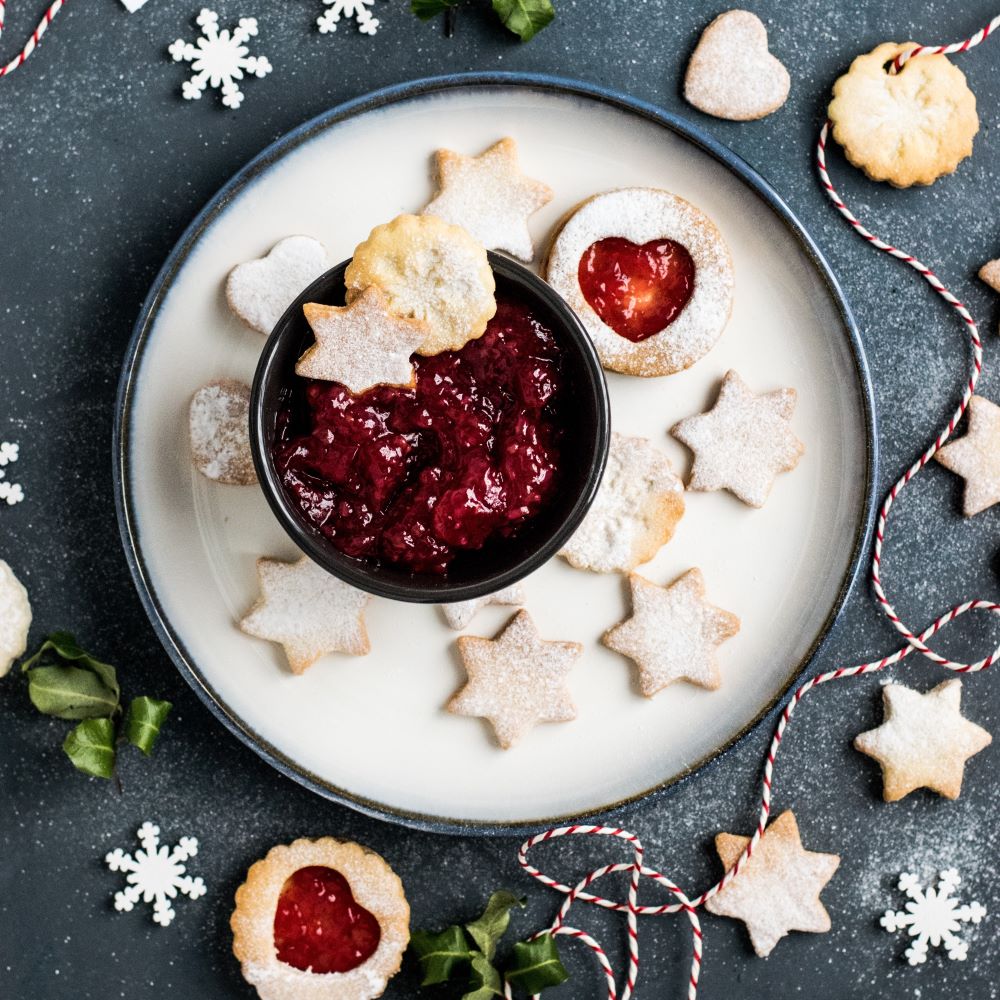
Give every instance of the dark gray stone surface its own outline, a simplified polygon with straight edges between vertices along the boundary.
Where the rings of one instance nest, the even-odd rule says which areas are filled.
[[[363,841],[385,855],[407,884],[416,927],[434,926],[472,915],[492,888],[504,884],[531,896],[513,927],[521,936],[552,917],[557,899],[518,873],[514,840],[457,839],[410,832],[334,807],[282,778],[222,730],[178,676],[145,619],[120,550],[111,487],[110,444],[115,385],[132,324],[154,273],[190,218],[239,166],[284,131],[338,102],[386,84],[448,71],[495,69],[549,71],[622,89],[690,117],[739,152],[775,184],[827,253],[856,311],[871,362],[879,406],[884,488],[914,459],[956,402],[969,356],[960,326],[906,269],[862,246],[825,202],[812,174],[812,147],[831,83],[855,55],[890,37],[940,41],[968,35],[995,12],[988,2],[758,2],[775,50],[791,71],[794,91],[783,111],[757,124],[712,121],[686,107],[678,92],[686,55],[717,6],[699,3],[557,0],[559,21],[526,47],[509,40],[482,11],[462,9],[455,38],[413,20],[399,0],[378,0],[381,32],[370,41],[345,24],[333,37],[312,30],[320,0],[217,2],[223,23],[254,13],[274,74],[245,84],[246,104],[236,113],[222,110],[212,94],[193,104],[177,97],[185,70],[168,62],[164,47],[178,35],[190,36],[197,6],[156,0],[129,17],[115,0],[70,3],[32,60],[0,85],[0,437],[22,443],[16,475],[28,494],[26,503],[0,511],[0,552],[29,587],[36,617],[31,641],[62,625],[121,669],[129,689],[169,697],[177,707],[153,759],[125,755],[123,793],[74,773],[58,749],[67,725],[36,715],[14,673],[0,685],[0,996],[13,999],[250,998],[229,949],[230,898],[248,864],[277,842],[326,832]],[[965,877],[962,893],[998,911],[996,778],[1000,744],[976,757],[956,803],[918,792],[895,806],[881,803],[877,768],[850,748],[851,737],[878,719],[878,677],[831,685],[803,704],[777,769],[777,806],[794,806],[808,847],[842,853],[842,867],[823,896],[835,926],[827,936],[793,935],[766,962],[753,957],[742,925],[707,916],[703,998],[996,997],[1000,962],[993,916],[972,933],[969,961],[954,964],[935,954],[924,968],[912,969],[899,959],[904,944],[876,926],[882,909],[902,902],[892,886],[903,868],[927,875],[954,863]],[[987,359],[984,393],[995,396],[996,300],[972,275],[983,260],[996,255],[997,42],[960,60],[979,101],[982,126],[974,158],[931,189],[900,192],[870,184],[833,155],[832,167],[848,201],[881,232],[929,261],[984,323]],[[904,497],[889,535],[884,573],[904,619],[922,624],[961,598],[994,597],[999,510],[963,522],[956,479],[934,467]],[[627,821],[648,845],[648,860],[692,891],[719,875],[710,842],[716,830],[749,831],[754,821],[760,762],[769,734],[761,731],[734,754],[656,806],[636,809]],[[196,834],[203,848],[191,866],[210,886],[206,898],[180,903],[174,925],[160,930],[143,911],[118,916],[109,904],[120,879],[101,866],[106,850],[132,846],[133,831],[146,817],[158,820],[167,838]],[[644,927],[639,998],[685,995],[689,943],[686,922],[672,917]],[[862,583],[837,627],[824,668],[894,650],[897,640]],[[997,638],[990,621],[968,618],[938,640],[941,648],[959,657],[983,656]],[[982,674],[965,682],[966,713],[992,731],[1000,727],[1000,691]],[[565,946],[574,979],[550,996],[588,1000],[606,995],[588,955]],[[549,850],[548,863],[573,878],[608,855],[589,842]],[[5,60],[34,23],[42,5],[21,0],[8,6]],[[605,914],[588,911],[579,919],[619,954],[624,925]],[[943,672],[913,658],[899,671],[922,690],[941,680]],[[408,967],[386,995],[417,997],[416,978]]]

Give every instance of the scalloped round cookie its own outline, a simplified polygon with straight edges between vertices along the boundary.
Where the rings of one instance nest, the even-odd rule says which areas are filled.
[[[931,184],[939,177],[954,172],[960,162],[971,154],[979,124],[975,97],[966,82],[964,74],[943,55],[920,55],[907,60],[897,74],[888,73],[886,68],[897,56],[916,47],[916,43],[886,43],[855,59],[847,72],[836,81],[828,111],[835,140],[843,147],[846,158],[870,178],[900,187]]]
[[[345,273],[348,304],[374,284],[385,293],[391,310],[401,316],[424,321],[429,327],[428,336],[416,353],[430,355],[461,348],[467,342],[482,336],[496,311],[495,280],[486,252],[465,230],[431,215],[403,215],[373,229],[368,238],[355,249],[354,256]]]
[[[27,592],[6,561],[0,560],[0,677],[7,674],[16,659],[23,655],[27,647],[27,638],[32,619],[32,613]]]
[[[380,855],[356,843],[326,837],[315,840],[299,839],[290,844],[275,846],[248,870],[246,880],[235,892],[235,909],[230,919],[234,954],[240,962],[243,976],[256,990],[262,1000],[371,1000],[382,995],[389,981],[398,971],[409,940],[409,907],[400,878]],[[352,932],[350,950],[366,945],[371,950],[356,965],[343,971],[312,971],[312,965],[302,961],[309,955],[308,949],[328,947],[333,924],[321,924],[337,905],[347,905],[332,893],[308,892],[308,870],[305,890],[293,884],[293,877],[309,869],[327,870],[330,877],[339,876],[341,889],[344,884],[354,900],[349,917],[351,931],[367,921],[369,931],[361,942]],[[308,926],[293,936],[276,940],[276,917],[280,904],[287,910],[297,906],[308,908]],[[283,949],[284,957],[307,965],[304,969],[278,956]],[[377,923],[378,937],[369,933],[372,920]],[[311,932],[312,925],[328,935]],[[290,891],[298,894],[291,899],[285,894]]]
[[[720,337],[731,314],[734,281],[733,266],[727,245],[711,219],[688,201],[664,190],[649,188],[625,188],[598,194],[586,200],[567,216],[553,239],[546,265],[546,278],[576,312],[592,338],[604,368],[625,374],[648,377],[668,375],[684,370],[708,353]],[[660,328],[642,333],[642,339],[633,340],[614,329],[609,311],[597,312],[603,306],[581,286],[581,272],[586,276],[584,257],[590,262],[598,251],[611,246],[648,266],[647,273],[636,276],[631,288],[616,268],[614,294],[630,296],[632,311],[656,305],[660,292],[656,282],[671,281],[670,272],[679,256],[694,276],[682,289],[682,300]],[[654,256],[663,248],[676,255],[670,260]]]

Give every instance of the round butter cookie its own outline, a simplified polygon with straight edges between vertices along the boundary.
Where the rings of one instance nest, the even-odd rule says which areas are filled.
[[[666,191],[649,188],[627,188],[592,196],[569,215],[556,234],[547,261],[546,278],[576,311],[594,342],[604,368],[625,374],[650,377],[672,374],[690,367],[714,346],[728,321],[733,299],[733,267],[728,247],[712,221],[691,203]]]

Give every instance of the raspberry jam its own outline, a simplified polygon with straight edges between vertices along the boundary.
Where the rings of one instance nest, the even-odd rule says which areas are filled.
[[[297,379],[279,414],[275,461],[284,489],[305,520],[349,556],[383,561],[417,573],[445,574],[450,563],[460,554],[512,536],[553,498],[559,483],[560,448],[565,429],[562,401],[565,390],[561,351],[552,331],[520,299],[498,297],[498,308],[484,335],[457,351],[413,359],[416,376],[415,388],[379,386],[355,396],[337,382]]]
[[[375,917],[355,900],[348,882],[340,872],[324,866],[309,866],[294,872],[286,881],[280,894],[274,920],[274,942],[278,960],[299,969],[319,974],[346,972],[361,965],[376,951],[381,937],[381,928]]]
[[[639,342],[661,331],[674,321],[688,303],[694,290],[695,265],[690,253],[681,243],[668,239],[658,239],[639,245],[621,237],[608,237],[593,243],[582,256],[578,270],[578,278],[584,297],[604,323],[629,341]]]

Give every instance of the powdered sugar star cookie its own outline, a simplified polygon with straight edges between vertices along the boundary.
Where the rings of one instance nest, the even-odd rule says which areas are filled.
[[[759,957],[766,957],[780,940],[792,930],[823,934],[831,929],[830,917],[820,900],[820,894],[839,866],[839,855],[807,851],[802,846],[795,816],[788,809],[768,826],[749,860],[745,863],[737,877],[704,904],[710,913],[740,920],[746,924],[755,951]],[[716,850],[725,869],[731,870],[751,838],[719,832],[715,840]]]
[[[887,182],[898,187],[932,184],[938,177],[953,172],[961,161],[970,155],[979,126],[975,97],[967,85],[964,74],[942,54],[923,54],[907,60],[897,74],[885,69],[899,55],[916,47],[915,43],[888,42],[855,59],[848,72],[836,81],[828,111],[835,139],[840,143],[848,160],[874,180]]]
[[[684,96],[689,103],[703,112],[720,118],[738,121],[759,119],[773,113],[786,102],[790,87],[790,77],[782,63],[769,52],[767,29],[755,14],[739,9],[720,14],[705,29],[690,59],[684,82]]]
[[[883,772],[883,796],[886,802],[897,801],[917,788],[928,788],[950,799],[956,799],[960,794],[966,761],[991,743],[992,737],[987,731],[963,717],[960,712],[961,682],[951,678],[924,694],[896,683],[883,686],[884,720],[881,726],[858,735],[853,743],[856,749],[878,761]]]
[[[25,653],[27,646],[27,639],[32,619],[32,613],[26,589],[17,578],[8,564],[0,559],[0,678],[8,673],[14,661]]]
[[[996,259],[988,262],[981,267],[978,273],[979,278],[996,291],[1000,293],[1000,259]]]
[[[369,595],[337,579],[305,556],[293,564],[267,558],[258,559],[257,566],[261,597],[239,624],[240,629],[250,635],[276,642],[283,646],[292,672],[299,675],[326,653],[339,652],[354,655],[368,654],[370,646],[364,620],[364,610],[369,600]]]
[[[534,250],[527,223],[528,218],[552,199],[552,191],[548,186],[525,176],[519,168],[517,143],[507,136],[477,156],[468,156],[445,149],[436,152],[435,158],[438,192],[422,212],[463,227],[485,248],[504,250],[526,261],[533,259]]]
[[[455,602],[441,605],[442,611],[449,626],[453,629],[459,631],[465,628],[472,620],[480,608],[489,604],[504,605],[523,605],[525,601],[525,594],[523,584],[518,583],[486,596],[466,601]]]
[[[570,214],[554,238],[546,266],[546,279],[570,304],[590,334],[604,367],[625,374],[646,377],[668,375],[689,368],[715,345],[729,320],[733,295],[733,266],[727,245],[713,222],[695,206],[670,192],[649,188],[630,188],[601,193],[587,200]]]
[[[470,340],[480,338],[496,311],[495,280],[485,250],[463,229],[430,215],[401,215],[390,222],[376,227],[365,241],[358,246],[345,272],[348,304],[370,286],[376,285],[386,294],[390,310],[401,316],[426,322],[427,335],[418,353],[431,356],[446,350],[457,350]]]
[[[674,472],[669,459],[646,439],[613,433],[607,466],[599,491],[583,522],[560,553],[575,567],[599,572],[628,571],[651,559],[671,537],[684,511],[683,484]]]
[[[346,307],[306,303],[302,309],[317,341],[298,360],[295,370],[299,376],[338,382],[357,395],[376,385],[412,386],[416,380],[410,357],[426,338],[427,328],[423,322],[398,316],[390,312],[385,294],[375,286],[369,286]]]
[[[229,274],[226,284],[226,299],[232,311],[250,327],[265,335],[269,335],[286,309],[304,289],[329,268],[328,254],[323,244],[311,237],[296,234],[279,241],[266,256],[237,265]]]
[[[740,621],[737,616],[712,605],[706,600],[704,579],[699,568],[692,568],[667,587],[657,586],[636,573],[629,575],[632,604],[632,616],[606,632],[601,641],[608,647],[633,660],[639,668],[640,691],[648,698],[675,681],[682,680],[713,690],[719,687],[721,678],[716,658],[716,647],[739,632]]]
[[[515,615],[495,640],[466,636],[458,637],[457,642],[468,676],[468,682],[448,703],[447,710],[458,715],[484,718],[492,725],[500,748],[509,749],[538,723],[572,721],[577,715],[567,683],[569,673],[584,649],[580,643],[546,641],[541,639],[528,612],[523,610]]]
[[[723,379],[715,405],[708,412],[683,419],[669,432],[693,451],[695,456],[688,489],[698,491],[728,490],[750,506],[761,507],[765,503],[777,474],[794,469],[804,452],[804,446],[792,432],[789,423],[796,401],[796,390],[787,388],[758,395],[752,393],[735,370],[730,370]]]
[[[195,465],[204,476],[218,482],[234,485],[249,485],[257,482],[249,441],[249,418],[250,386],[235,379],[219,379],[205,385],[193,395],[189,409],[189,432],[192,453]]]
[[[1000,406],[980,396],[975,395],[970,398],[966,434],[961,438],[951,441],[936,453],[935,459],[946,468],[965,479],[963,514],[970,518],[1000,501]]]

